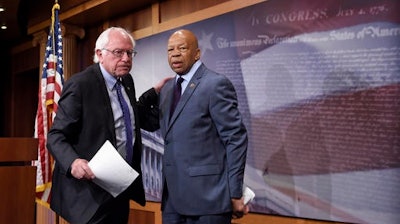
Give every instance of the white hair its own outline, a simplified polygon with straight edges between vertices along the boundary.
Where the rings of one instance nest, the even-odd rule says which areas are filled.
[[[135,47],[135,41],[133,37],[126,29],[119,27],[110,27],[103,31],[99,36],[96,41],[94,52],[93,62],[98,64],[99,60],[96,53],[97,50],[102,50],[106,47],[109,42],[109,35],[111,31],[117,31],[126,34],[131,40],[133,47]]]

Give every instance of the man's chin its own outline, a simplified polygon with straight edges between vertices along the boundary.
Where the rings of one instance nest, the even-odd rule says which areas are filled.
[[[174,72],[179,75],[183,74],[183,70],[181,69],[173,69]]]
[[[119,77],[125,76],[125,75],[129,74],[130,70],[119,70],[115,73],[118,74]]]

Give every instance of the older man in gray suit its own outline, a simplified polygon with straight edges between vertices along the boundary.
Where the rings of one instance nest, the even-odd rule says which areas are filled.
[[[242,192],[248,139],[247,132],[238,109],[237,96],[233,85],[226,77],[209,69],[199,60],[201,55],[196,36],[190,30],[178,30],[171,35],[168,41],[168,59],[171,69],[177,74],[176,78],[166,83],[160,94],[160,125],[165,145],[163,161],[163,171],[164,183],[162,203],[162,216],[164,224],[183,223],[189,223],[230,224],[232,217],[239,217],[248,212],[248,207],[243,203]],[[178,94],[174,94],[174,90],[178,90]],[[175,108],[174,101],[178,101]],[[181,86],[177,85],[177,79]]]

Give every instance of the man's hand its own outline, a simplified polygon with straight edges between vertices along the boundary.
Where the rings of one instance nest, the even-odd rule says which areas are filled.
[[[249,206],[244,204],[244,202],[243,197],[239,199],[231,199],[233,210],[232,218],[235,219],[241,218],[242,217],[249,212]]]
[[[88,165],[88,161],[83,159],[75,159],[71,166],[71,175],[77,179],[84,179],[91,180],[95,178],[95,176]]]
[[[163,79],[153,87],[158,94],[159,94],[162,88],[167,81],[175,77],[176,76],[169,76],[171,77],[166,77]]]

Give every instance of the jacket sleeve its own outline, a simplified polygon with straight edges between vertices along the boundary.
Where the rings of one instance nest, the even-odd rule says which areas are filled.
[[[80,99],[79,101],[80,96],[79,89],[74,82],[67,82],[64,87],[62,95],[58,103],[57,115],[54,120],[53,124],[47,135],[47,147],[50,152],[62,169],[62,172],[68,175],[69,169],[73,161],[79,157],[71,143],[71,140],[76,142],[76,134],[80,121],[80,114],[82,106]]]
[[[137,107],[139,111],[140,127],[145,130],[148,131],[155,131],[159,129],[160,128],[159,123],[159,109],[158,105],[159,97],[154,88],[151,88],[142,94],[139,99],[137,103]]]
[[[215,88],[212,92],[214,93],[210,99],[211,100],[210,107],[210,114],[218,131],[221,140],[225,146],[227,158],[227,163],[229,179],[229,187],[231,195],[231,198],[238,198],[242,197],[242,191],[246,159],[248,139],[246,129],[244,125],[239,111],[236,93],[233,85],[227,78],[222,78],[215,80]]]

